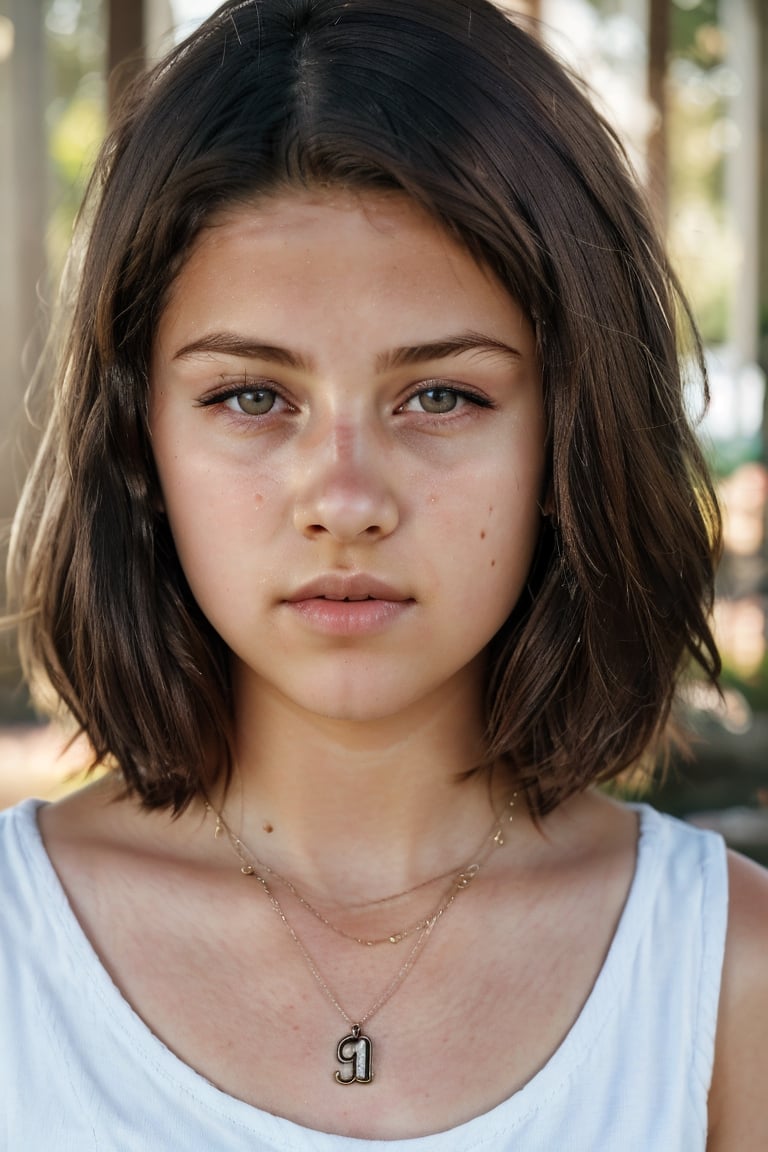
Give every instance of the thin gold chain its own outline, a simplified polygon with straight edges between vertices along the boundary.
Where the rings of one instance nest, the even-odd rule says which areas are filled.
[[[425,916],[405,927],[371,939],[367,939],[348,932],[333,922],[321,912],[300,892],[292,881],[259,859],[253,851],[233,832],[221,813],[205,800],[205,810],[216,817],[215,839],[224,831],[234,852],[240,860],[242,874],[260,876],[260,871],[283,884],[297,901],[312,915],[337,935],[366,947],[373,947],[384,943],[396,944],[424,930],[436,916],[442,915],[444,902],[450,894],[467,888],[487,859],[494,846],[500,847],[505,842],[500,818],[496,816],[489,831],[484,837],[475,854],[478,858],[466,864],[457,871],[451,870],[416,885],[402,892],[370,902],[366,907],[371,907],[394,900],[414,892],[423,887],[450,876],[451,882],[447,891],[443,892],[434,908]],[[507,818],[510,823],[517,793],[508,801]]]
[[[434,927],[454,901],[460,889],[455,888],[425,925],[417,937],[405,961],[385,989],[363,1015],[354,1018],[345,1010],[319,970],[316,962],[291,924],[277,898],[265,878],[254,872],[249,874],[259,881],[273,908],[282,921],[305,961],[312,975],[327,998],[350,1027],[361,1027],[377,1013],[391,998],[400,987],[411,970]]]
[[[247,858],[248,850],[234,834],[219,813],[206,800],[205,809],[216,817],[215,838],[224,830],[235,853],[241,861],[241,873],[256,879],[294,942],[314,979],[325,996],[357,1037],[361,1027],[386,1004],[400,988],[413,967],[434,928],[456,899],[459,893],[467,888],[479,871],[483,860],[478,861],[458,873],[440,904],[425,920],[405,960],[383,991],[363,1014],[355,1019],[346,1011],[320,971],[315,960],[295,930],[266,878],[257,871],[255,855]],[[494,823],[495,833],[490,836],[489,852],[492,845],[501,846],[505,843],[500,820]],[[508,821],[512,821],[512,810],[516,797],[515,793],[509,803]],[[268,870],[276,878],[280,878],[274,870]]]

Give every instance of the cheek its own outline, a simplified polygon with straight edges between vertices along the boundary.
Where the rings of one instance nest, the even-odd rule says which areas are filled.
[[[494,494],[478,506],[475,522],[475,538],[471,543],[474,569],[478,579],[482,581],[489,591],[507,602],[507,614],[514,606],[524,586],[532,563],[541,529],[540,497],[541,469],[533,468],[522,483],[519,475],[497,475]]]
[[[534,555],[541,524],[538,502],[538,473],[522,492],[515,478],[508,479],[505,492],[503,478],[496,472],[490,485],[464,491],[463,498],[453,501],[444,492],[430,507],[433,524],[434,555],[441,557],[439,578],[455,588],[458,612],[488,619],[498,625],[509,615],[523,589]]]
[[[180,562],[193,592],[201,600],[210,587],[234,590],[238,573],[264,553],[257,545],[271,535],[275,500],[274,487],[269,478],[240,471],[222,475],[220,470],[206,465],[205,459],[193,461],[166,460],[160,475],[164,508]]]

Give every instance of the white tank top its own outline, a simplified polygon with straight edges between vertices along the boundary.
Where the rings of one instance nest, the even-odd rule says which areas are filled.
[[[608,956],[577,1021],[547,1064],[524,1088],[487,1113],[446,1132],[408,1140],[370,1141],[317,1133],[246,1104],[219,1091],[167,1049],[134,1012],[111,981],[74,916],[42,844],[36,825],[37,802],[27,802],[0,815],[0,1148],[12,1152],[398,1152],[705,1152],[707,1107],[726,926],[727,878],[722,840],[641,806],[641,832],[634,880]]]

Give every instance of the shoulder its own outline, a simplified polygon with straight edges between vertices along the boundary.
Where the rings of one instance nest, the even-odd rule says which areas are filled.
[[[62,899],[59,887],[43,847],[37,823],[39,804],[33,801],[26,801],[14,807],[0,812],[0,1014],[4,1027],[8,1024],[9,1006],[20,996],[22,985],[45,965],[51,966],[61,954]]]
[[[752,862],[734,853],[728,853],[729,899],[728,928],[722,980],[713,1081],[710,1099],[710,1133],[707,1152],[729,1152],[736,1147],[742,1152],[762,1152],[768,1145],[768,1095],[766,1091],[768,1024],[768,872]]]
[[[38,869],[40,840],[37,825],[37,812],[40,805],[34,801],[25,801],[13,807],[0,811],[0,891],[2,895],[0,906],[9,916],[14,915],[16,910],[11,907],[14,901],[14,894],[33,887]]]

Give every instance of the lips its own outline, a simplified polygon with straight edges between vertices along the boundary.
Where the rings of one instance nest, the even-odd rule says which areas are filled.
[[[346,602],[348,603],[353,602],[355,603],[373,599],[378,599],[377,597],[367,596],[346,596],[341,598],[332,596],[322,596],[316,598],[339,602]]]
[[[290,604],[308,600],[323,600],[341,602],[359,602],[369,600],[387,601],[397,603],[403,603],[413,599],[385,581],[370,575],[358,574],[347,576],[340,574],[329,574],[315,579],[299,587],[286,598]]]
[[[305,626],[316,632],[339,636],[360,636],[382,632],[407,613],[414,603],[414,599],[387,582],[366,574],[345,575],[331,574],[314,579],[293,591],[283,603]]]

